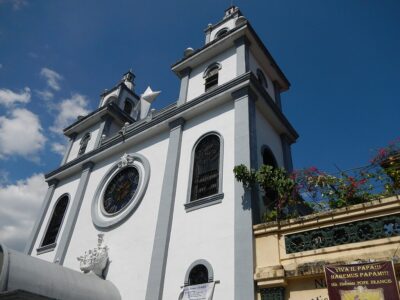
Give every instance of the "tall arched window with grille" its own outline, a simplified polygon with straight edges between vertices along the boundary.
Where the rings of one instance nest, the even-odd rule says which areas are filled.
[[[190,201],[194,201],[211,195],[217,194],[219,190],[220,162],[220,150],[221,146],[220,137],[214,133],[207,135],[199,141],[195,149],[194,156],[192,180],[191,193]]]
[[[204,73],[203,78],[204,76],[205,82],[205,91],[208,91],[218,86],[219,72],[220,68],[221,70],[221,65],[218,63],[214,63],[209,66],[208,67]]]
[[[69,200],[69,199],[68,195],[63,195],[57,202],[54,208],[43,239],[41,244],[40,247],[44,247],[55,243],[63,221],[68,204]]]
[[[88,134],[85,134],[83,138],[82,138],[80,142],[80,146],[78,154],[78,156],[83,155],[85,153],[88,143],[90,139],[91,138],[90,133],[86,133]]]

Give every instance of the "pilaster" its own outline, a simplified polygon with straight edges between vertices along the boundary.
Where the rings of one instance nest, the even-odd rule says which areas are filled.
[[[178,106],[183,104],[186,102],[187,98],[188,86],[191,70],[191,68],[187,67],[189,68],[186,68],[180,72],[180,76],[181,80],[179,96],[177,104]]]
[[[249,49],[250,43],[248,39],[244,36],[241,37],[234,41],[236,48],[237,69],[237,76],[241,75],[249,71]]]
[[[252,218],[253,213],[252,208],[256,209],[254,192],[244,189],[241,183],[235,181],[234,186],[235,200],[234,213],[234,294],[234,300],[250,299],[254,299],[254,282],[253,277],[254,267],[253,234],[252,227],[253,223]],[[255,121],[255,100],[249,88],[246,87],[232,94],[234,101],[235,117],[234,164],[236,165],[243,164],[251,168],[257,167],[257,163]]]
[[[72,148],[72,146],[77,136],[77,133],[73,133],[70,137],[69,143],[67,149],[67,150],[64,155],[63,159],[61,163],[61,165],[64,165],[66,163],[69,156],[70,152]]]
[[[180,118],[170,123],[170,135],[163,181],[160,203],[152,254],[146,294],[145,300],[162,300],[166,267],[172,222],[173,210],[175,202],[176,187],[179,164],[182,133],[185,120]]]
[[[293,166],[291,150],[291,141],[289,137],[285,134],[281,134],[280,136],[283,154],[284,166],[288,173],[293,171]]]

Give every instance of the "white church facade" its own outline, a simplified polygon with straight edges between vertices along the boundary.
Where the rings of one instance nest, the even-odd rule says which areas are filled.
[[[298,135],[282,112],[280,94],[289,89],[290,84],[254,30],[237,7],[229,7],[221,21],[205,29],[205,45],[197,50],[187,49],[182,59],[171,67],[181,81],[178,101],[158,111],[150,108],[159,93],[148,88],[142,95],[136,95],[133,72],[126,73],[120,83],[102,95],[98,109],[76,121],[63,131],[71,141],[60,167],[45,176],[49,186],[39,217],[34,224],[24,255],[0,246],[0,299],[143,299],[147,300],[180,299],[185,286],[208,283],[215,283],[212,299],[225,300],[255,299],[253,224],[258,223],[265,207],[255,194],[243,189],[243,185],[234,179],[233,167],[242,164],[255,168],[268,160],[291,171],[292,165],[290,145],[296,141]]]

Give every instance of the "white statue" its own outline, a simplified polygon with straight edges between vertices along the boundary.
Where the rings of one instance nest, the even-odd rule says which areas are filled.
[[[129,165],[132,165],[134,161],[134,157],[130,156],[130,155],[125,153],[121,158],[120,162],[118,164],[118,168],[120,168],[120,169]]]
[[[107,266],[109,259],[108,252],[109,246],[103,245],[104,239],[104,234],[98,234],[98,242],[97,247],[84,253],[85,254],[77,258],[80,263],[80,269],[85,273],[91,273],[103,278],[103,272]]]

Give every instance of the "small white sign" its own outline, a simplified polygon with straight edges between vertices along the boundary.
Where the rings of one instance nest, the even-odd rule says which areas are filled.
[[[184,300],[212,300],[215,283],[216,282],[212,282],[210,283],[209,283],[194,285],[184,287],[183,292],[183,296],[179,299]]]

